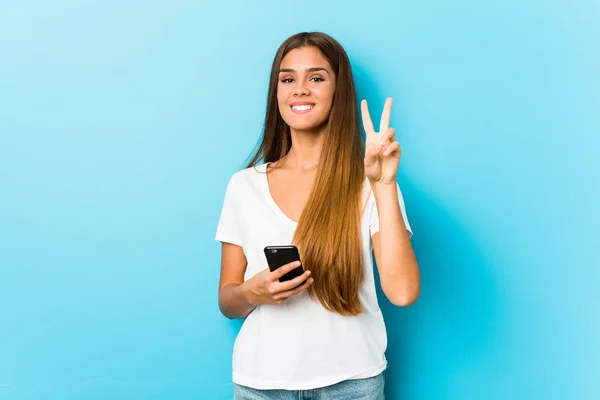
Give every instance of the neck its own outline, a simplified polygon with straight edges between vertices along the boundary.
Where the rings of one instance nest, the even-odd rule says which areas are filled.
[[[325,128],[315,131],[304,131],[291,128],[292,145],[290,150],[284,158],[284,164],[289,168],[304,171],[311,171],[316,169],[318,165],[323,145],[326,132]]]

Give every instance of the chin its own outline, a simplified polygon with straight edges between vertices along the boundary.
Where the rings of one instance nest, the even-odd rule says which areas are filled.
[[[299,131],[307,131],[314,130],[319,127],[317,126],[319,125],[311,124],[288,124],[292,130],[293,129]]]
[[[323,126],[326,121],[321,122],[307,121],[303,121],[301,122],[294,119],[286,121],[285,121],[291,129],[302,131],[307,131],[316,130]]]

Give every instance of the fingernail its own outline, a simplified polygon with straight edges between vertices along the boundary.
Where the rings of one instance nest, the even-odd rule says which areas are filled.
[[[296,261],[295,264],[296,266],[300,266],[301,264],[301,262],[300,261]]]
[[[307,276],[310,276],[311,275],[311,271],[307,271]]]

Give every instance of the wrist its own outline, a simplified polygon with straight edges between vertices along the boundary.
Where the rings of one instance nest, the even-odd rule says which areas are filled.
[[[257,306],[255,305],[257,304],[252,301],[252,292],[248,286],[248,282],[247,281],[243,283],[238,287],[238,288],[241,295],[245,301],[245,302],[251,306]]]
[[[394,191],[396,191],[396,182],[397,181],[393,180],[388,182],[386,181],[370,181],[370,185],[372,190],[375,194],[379,192]]]

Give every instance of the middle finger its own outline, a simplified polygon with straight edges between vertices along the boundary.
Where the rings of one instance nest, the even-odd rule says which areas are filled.
[[[286,299],[299,293],[303,291],[309,287],[314,281],[314,278],[310,278],[303,284],[293,289],[288,290],[286,291],[280,292],[277,296],[278,299]]]
[[[381,118],[380,123],[379,132],[382,133],[388,129],[390,120],[392,102],[392,98],[388,97],[385,102],[384,109]]]

